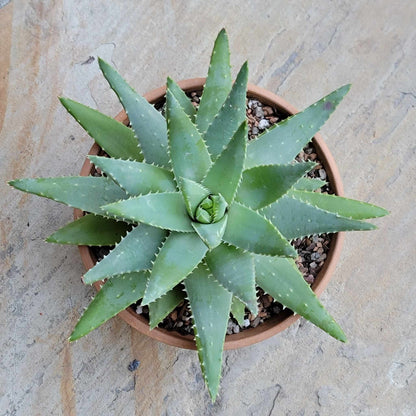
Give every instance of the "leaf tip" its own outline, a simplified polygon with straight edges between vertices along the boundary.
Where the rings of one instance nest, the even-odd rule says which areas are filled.
[[[109,66],[109,65],[105,60],[100,57],[97,57],[97,60],[100,68],[103,72],[103,67],[105,66]]]
[[[341,94],[340,100],[348,93],[352,86],[353,85],[349,83],[344,85],[337,90],[335,90]]]
[[[83,336],[76,333],[76,328],[72,333],[68,339],[69,342],[73,342],[77,340]]]
[[[225,28],[223,27],[218,34],[218,36],[216,37],[228,36]]]
[[[23,185],[24,179],[17,179],[9,181],[8,180],[7,184],[12,187],[19,190],[24,191],[25,191],[25,189]]]

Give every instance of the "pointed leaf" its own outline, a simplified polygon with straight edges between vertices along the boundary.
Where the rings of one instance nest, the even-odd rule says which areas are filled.
[[[200,184],[189,179],[183,178],[179,178],[179,184],[182,192],[186,207],[188,213],[190,217],[195,218],[195,213],[198,206],[204,198],[205,199],[210,193],[210,191]]]
[[[118,121],[82,104],[60,96],[60,101],[67,110],[105,152],[112,157],[126,159],[133,159],[139,161],[143,161],[143,156],[139,147],[139,143],[132,130]]]
[[[177,188],[173,177],[173,173],[163,168],[145,163],[95,156],[88,156],[92,163],[98,167],[115,181],[125,190],[131,195],[139,195],[154,192],[175,192]]]
[[[212,192],[216,194],[221,194],[230,205],[233,200],[240,182],[246,154],[247,132],[247,122],[244,121],[235,133],[232,139],[211,167],[203,181],[203,185],[207,187]]]
[[[229,95],[203,137],[207,145],[212,158],[215,159],[223,150],[228,144],[237,129],[246,118],[246,100],[248,73],[248,65],[246,61],[241,68],[234,83],[231,91]],[[246,133],[246,141],[247,139],[247,131]]]
[[[148,273],[143,271],[119,275],[108,280],[97,294],[83,314],[70,337],[68,341],[74,341],[84,336],[141,298],[142,298],[147,280]]]
[[[198,129],[201,133],[205,132],[220,109],[231,89],[232,83],[231,76],[230,55],[227,35],[224,29],[221,30],[216,39],[212,53],[207,79],[204,88],[196,118],[196,122]]]
[[[192,226],[199,236],[209,249],[213,249],[218,246],[221,242],[226,228],[228,215],[226,214],[220,221],[213,223],[209,224],[205,224],[196,222],[192,222]]]
[[[153,163],[163,167],[169,167],[169,159],[167,151],[167,132],[165,120],[161,113],[154,108],[147,100],[135,92],[131,86],[126,82],[116,70],[103,60],[99,58],[99,65],[103,74],[117,95],[127,114],[133,130],[140,143],[140,146],[146,162]]]
[[[145,224],[140,224],[124,237],[121,241],[112,251],[85,274],[83,278],[84,283],[88,284],[119,274],[150,269],[156,253],[166,236],[166,231],[149,226]]]
[[[119,218],[125,218],[135,222],[140,222],[164,229],[183,232],[193,232],[191,221],[186,210],[182,195],[179,193],[157,193],[135,197],[125,200],[104,206],[103,208],[109,215],[113,215]]]
[[[305,281],[302,275],[297,268],[293,260],[289,259],[272,257],[255,256],[256,280],[258,285],[276,300],[289,308],[296,313],[301,315],[314,324],[322,329],[335,338],[346,343],[346,336],[340,327],[328,313]]]
[[[191,309],[193,315],[195,338],[200,362],[203,375],[213,401],[217,397],[221,373],[223,346],[229,317],[232,295],[220,285],[209,273],[202,264],[185,280],[185,285],[189,300]]]
[[[169,150],[174,174],[177,179],[181,177],[200,182],[205,175],[211,165],[211,160],[205,144],[198,130],[184,111],[172,93],[168,90],[166,94],[166,111],[168,130],[168,134]]]
[[[327,182],[316,178],[312,178],[302,177],[294,184],[293,188],[298,190],[313,191],[314,191],[322,187],[327,184]]]
[[[207,224],[214,223],[220,221],[224,216],[228,207],[227,203],[221,194],[211,194],[202,201],[198,206],[195,212],[195,220],[200,223]]]
[[[324,210],[349,218],[359,220],[380,217],[387,215],[388,211],[380,207],[367,203],[334,195],[311,192],[299,191],[292,190],[290,195],[299,200],[317,207]]]
[[[8,183],[17,189],[51,199],[82,210],[100,215],[105,215],[105,211],[101,209],[103,205],[126,198],[127,198],[126,192],[109,178],[87,176],[89,177],[69,177],[22,179],[12,181]]]
[[[46,240],[47,242],[63,244],[85,245],[92,246],[111,246],[118,243],[131,227],[130,225],[123,222],[114,220],[91,214],[88,214],[75,221],[72,222],[63,227],[51,235]]]
[[[170,90],[184,111],[190,118],[193,122],[196,115],[196,109],[189,98],[187,96],[184,91],[180,88],[178,84],[173,81],[169,76],[167,79],[167,89]]]
[[[236,297],[246,304],[247,306],[254,315],[258,314],[254,266],[253,257],[251,253],[246,252],[233,246],[222,244],[210,251],[206,254],[206,262],[215,279]]]
[[[207,247],[195,233],[179,233],[171,232],[156,257],[142,303],[144,305],[150,304],[162,296],[179,283],[199,264],[207,251]]]
[[[320,100],[301,112],[284,120],[260,136],[255,140],[250,142],[247,150],[246,169],[259,165],[276,164],[285,164],[291,162],[295,157],[319,130],[329,117],[346,94],[350,88],[350,85],[345,85]]]
[[[150,330],[154,328],[169,314],[183,301],[185,297],[185,293],[183,289],[176,287],[168,292],[164,295],[155,301],[149,304],[149,322]]]
[[[237,194],[236,200],[253,209],[259,209],[275,201],[287,192],[302,176],[313,168],[316,164],[309,162],[290,165],[267,165],[255,167],[244,171],[242,181]]]
[[[242,327],[244,327],[244,326],[245,304],[239,300],[239,299],[234,296],[232,299],[231,310],[231,312],[235,320],[237,320],[238,324]]]
[[[307,203],[305,203],[289,195],[285,195],[277,201],[260,211],[260,213],[266,216],[279,230],[288,240],[314,234],[325,233],[331,233],[341,231],[366,230],[372,230],[376,228],[373,224],[363,222],[349,219],[327,211],[322,210]]]
[[[259,254],[265,254],[275,256],[283,256],[296,257],[297,253],[289,243],[284,238],[271,222],[258,213],[234,201],[231,205],[228,212],[228,223],[222,240],[236,246],[244,250]]]

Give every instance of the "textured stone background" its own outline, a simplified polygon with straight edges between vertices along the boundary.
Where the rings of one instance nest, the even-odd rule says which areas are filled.
[[[269,1],[131,1],[91,2],[87,0],[25,1],[0,1],[0,182],[1,226],[0,414],[5,415],[312,415],[416,415],[416,366],[415,203],[416,4],[414,0],[345,1],[337,0]],[[93,292],[79,282],[83,268],[76,248],[44,244],[43,238],[71,220],[72,209],[9,189],[4,182],[16,177],[76,175],[92,142],[58,104],[57,96],[65,95],[113,115],[121,108],[98,71],[96,55],[112,62],[140,93],[163,84],[167,75],[177,79],[205,75],[214,38],[222,26],[228,29],[235,71],[247,57],[250,64],[250,81],[277,93],[301,109],[344,83],[352,82],[352,90],[322,132],[339,165],[347,195],[386,207],[392,215],[376,222],[381,229],[371,233],[349,233],[334,279],[321,298],[349,335],[349,343],[342,345],[305,321],[259,345],[225,353],[221,394],[215,406],[211,404],[200,374],[196,353],[162,345],[131,330],[118,317],[71,346],[66,340]],[[127,364],[136,357],[142,363],[135,373],[128,372]]]

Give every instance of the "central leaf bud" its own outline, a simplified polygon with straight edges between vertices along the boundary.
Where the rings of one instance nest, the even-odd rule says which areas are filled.
[[[200,202],[195,212],[195,220],[200,223],[207,224],[213,223],[217,222],[222,219],[225,213],[228,206],[224,198],[221,194],[213,194],[209,195]]]

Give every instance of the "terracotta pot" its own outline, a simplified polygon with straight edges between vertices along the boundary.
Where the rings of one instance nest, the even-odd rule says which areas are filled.
[[[274,317],[270,318],[255,328],[249,328],[237,334],[226,335],[224,349],[233,349],[247,346],[264,340],[286,329],[300,317],[286,309]],[[189,349],[197,349],[192,335],[184,336],[175,331],[168,331],[161,328],[149,329],[148,321],[144,317],[137,315],[131,307],[117,314],[131,326],[140,332],[157,340],[173,346]],[[340,255],[344,234],[340,232],[333,235],[328,256],[312,287],[315,293],[319,296],[328,284]],[[319,158],[325,168],[332,187],[337,195],[343,196],[343,187],[339,172],[332,155],[320,135],[316,134],[312,140]],[[257,99],[261,102],[276,108],[282,112],[290,115],[298,112],[292,105],[276,95],[259,87],[249,84],[247,93],[248,97]],[[196,78],[178,82],[182,89],[187,92],[194,91],[201,91],[205,82],[205,78]],[[79,246],[82,261],[87,270],[93,267],[96,262],[96,258],[87,246]],[[162,101],[166,90],[164,86],[143,95],[149,102],[154,103]],[[80,172],[81,176],[88,176],[91,172],[92,166],[87,158]],[[117,120],[127,125],[128,119],[123,110],[116,116]],[[96,155],[100,149],[97,144],[93,144],[89,154]],[[75,209],[74,214],[76,219],[83,215],[82,211]],[[97,282],[93,285],[98,291],[102,282]]]

